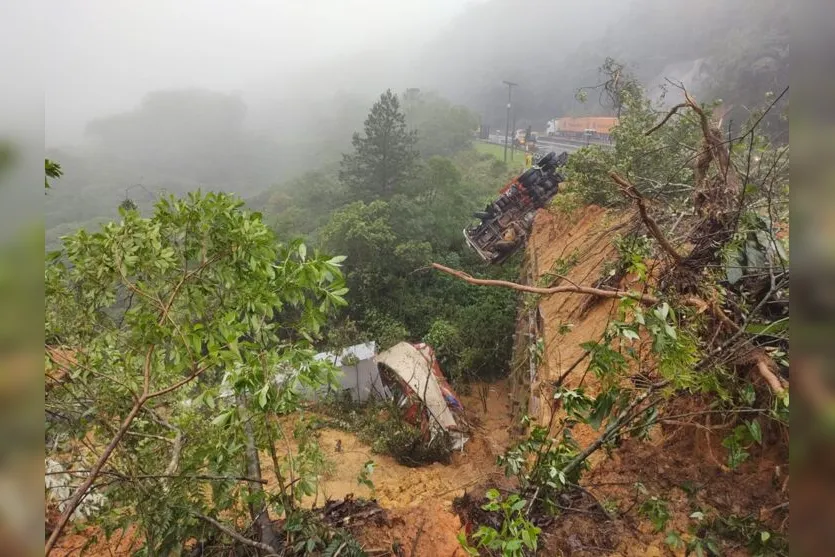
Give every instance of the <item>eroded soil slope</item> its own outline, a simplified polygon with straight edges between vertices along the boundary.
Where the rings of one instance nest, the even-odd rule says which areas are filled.
[[[613,519],[607,519],[600,513],[564,513],[543,535],[543,555],[657,555],[684,554],[684,549],[672,550],[664,541],[668,530],[680,532],[686,540],[691,529],[699,530],[692,513],[708,509],[721,516],[760,520],[774,532],[785,531],[787,518],[785,483],[788,473],[777,464],[786,461],[786,442],[779,431],[764,430],[762,447],[757,447],[749,460],[733,472],[726,467],[727,453],[721,442],[729,432],[711,423],[709,414],[702,413],[711,401],[690,396],[676,399],[667,406],[666,415],[682,417],[655,428],[649,441],[626,439],[611,453],[600,450],[590,460],[592,468],[580,482],[612,512]],[[521,405],[545,424],[550,416],[547,403],[554,390],[550,384],[565,374],[562,385],[572,389],[581,384],[593,396],[598,387],[593,373],[587,373],[587,361],[576,364],[583,352],[580,343],[599,339],[616,312],[617,300],[594,299],[586,295],[560,294],[542,298],[538,306],[537,329],[545,344],[544,358],[532,380],[527,373],[515,376],[514,392],[522,394],[529,385],[531,398]],[[618,255],[612,240],[629,232],[638,220],[631,212],[616,213],[597,207],[588,207],[570,216],[539,211],[528,249],[529,281],[545,286],[560,280],[547,276],[549,272],[563,274],[565,280],[579,285],[598,286],[612,266],[606,264]],[[668,502],[671,517],[663,532],[654,532],[651,522],[638,510],[643,502],[654,495]],[[594,440],[600,432],[578,426],[575,436],[583,447]],[[725,554],[747,555],[746,540],[727,544]],[[611,287],[637,290],[640,286],[627,276]]]

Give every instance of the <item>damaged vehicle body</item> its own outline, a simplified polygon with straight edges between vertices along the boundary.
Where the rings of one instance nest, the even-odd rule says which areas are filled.
[[[485,261],[491,264],[501,264],[523,246],[529,233],[536,211],[545,206],[556,194],[565,177],[557,170],[566,164],[568,157],[567,151],[557,156],[553,151],[510,182],[501,190],[498,198],[481,212],[474,213],[474,217],[479,218],[481,222],[475,226],[464,229],[463,234],[468,245]]]
[[[405,421],[420,430],[422,442],[427,445],[448,440],[450,450],[461,450],[467,441],[461,401],[448,382],[430,345],[423,343],[400,342],[378,354],[376,342],[369,342],[348,347],[337,353],[325,352],[316,355],[314,359],[327,361],[339,369],[336,394],[329,387],[315,391],[302,387],[300,395],[312,401],[320,401],[331,395],[346,396],[356,403],[365,403],[373,399],[393,401],[400,410]],[[279,374],[275,380],[285,380],[284,375]]]

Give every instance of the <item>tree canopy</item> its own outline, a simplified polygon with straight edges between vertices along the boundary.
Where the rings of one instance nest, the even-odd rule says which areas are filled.
[[[418,156],[415,146],[417,139],[417,131],[409,131],[397,95],[387,90],[373,106],[364,123],[364,135],[354,132],[352,139],[353,153],[344,154],[339,174],[339,179],[352,189],[366,192],[371,196],[389,196],[401,186],[410,175]]]
[[[91,471],[66,505],[47,548],[51,546],[82,498],[98,490],[102,475],[112,480],[100,505],[99,519],[107,532],[136,523],[150,554],[181,552],[185,539],[206,539],[206,523],[233,521],[249,504],[262,541],[276,549],[268,509],[290,512],[313,485],[303,445],[299,456],[276,457],[277,474],[299,478],[280,482],[278,494],[267,495],[261,487],[258,451],[274,451],[274,439],[284,435],[266,416],[294,411],[302,390],[331,385],[335,376],[331,365],[315,359],[311,343],[331,310],[345,304],[339,258],[327,258],[299,243],[282,246],[257,214],[242,210],[242,203],[229,195],[197,192],[184,199],[167,198],[159,202],[152,217],[144,219],[136,210],[121,210],[122,222],[108,224],[96,233],[81,231],[65,239],[61,251],[51,254],[46,269],[46,338],[48,346],[47,439],[92,437],[106,449],[92,454],[84,445],[64,445],[64,457]],[[282,334],[288,328],[295,332],[292,338]]]

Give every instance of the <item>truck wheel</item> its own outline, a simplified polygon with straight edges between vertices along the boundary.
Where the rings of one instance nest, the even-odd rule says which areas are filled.
[[[539,160],[538,165],[542,168],[553,164],[554,160],[556,156],[554,152],[550,152]]]

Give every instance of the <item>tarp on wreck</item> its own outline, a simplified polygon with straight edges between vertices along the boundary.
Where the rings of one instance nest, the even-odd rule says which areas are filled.
[[[431,347],[425,344],[414,345],[407,342],[401,342],[377,355],[377,362],[395,373],[400,380],[423,404],[429,419],[429,426],[433,438],[439,429],[449,433],[456,448],[461,448],[467,440],[460,431],[453,411],[462,409],[460,401],[444,378]]]

